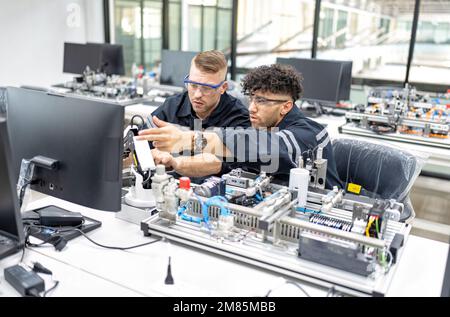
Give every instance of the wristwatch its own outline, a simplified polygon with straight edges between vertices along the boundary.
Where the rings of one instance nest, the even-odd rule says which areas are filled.
[[[194,132],[193,147],[193,151],[195,154],[200,153],[201,153],[204,148],[206,147],[207,143],[207,139],[204,137],[202,132],[200,131],[196,131]]]

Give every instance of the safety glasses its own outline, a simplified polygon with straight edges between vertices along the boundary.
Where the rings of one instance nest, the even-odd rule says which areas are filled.
[[[203,83],[193,81],[189,80],[189,75],[187,75],[184,79],[184,83],[186,87],[189,91],[193,91],[200,90],[203,95],[210,95],[216,92],[218,88],[222,86],[225,82],[225,80],[216,85],[214,85]]]

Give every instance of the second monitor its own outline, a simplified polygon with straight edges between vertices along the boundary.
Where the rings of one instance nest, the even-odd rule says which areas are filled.
[[[185,76],[189,74],[192,59],[198,54],[196,52],[174,51],[166,50],[162,50],[161,66],[160,83],[164,85],[170,85],[178,87],[184,87],[184,80]]]
[[[64,45],[64,58],[63,73],[83,74],[87,65],[92,70],[106,73],[108,75],[125,75],[123,49],[122,45],[102,43],[89,43],[85,44],[75,43],[66,43]]]
[[[292,66],[303,75],[303,88],[304,90],[302,99],[308,101],[316,102],[328,106],[334,106],[340,101],[345,100],[349,100],[350,96],[352,72],[352,61],[342,61],[330,60],[312,59],[290,58],[278,58],[276,63],[283,64],[287,64]]]

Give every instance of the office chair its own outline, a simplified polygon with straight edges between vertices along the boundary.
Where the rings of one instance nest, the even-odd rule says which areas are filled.
[[[6,88],[2,87],[0,87],[0,116],[5,116],[6,114]]]
[[[339,176],[346,189],[349,183],[357,184],[362,186],[361,195],[367,196],[372,198],[391,199],[395,199],[404,204],[405,208],[400,220],[405,221],[411,220],[416,216],[409,197],[409,193],[421,169],[418,159],[411,153],[388,146],[359,140],[343,139],[337,139],[333,141],[333,147],[337,170]]]

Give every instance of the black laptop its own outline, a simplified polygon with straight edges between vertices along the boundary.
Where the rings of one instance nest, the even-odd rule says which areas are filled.
[[[13,254],[21,250],[24,245],[24,235],[23,228],[18,201],[13,178],[11,155],[9,139],[7,134],[6,119],[0,116],[0,259]]]

